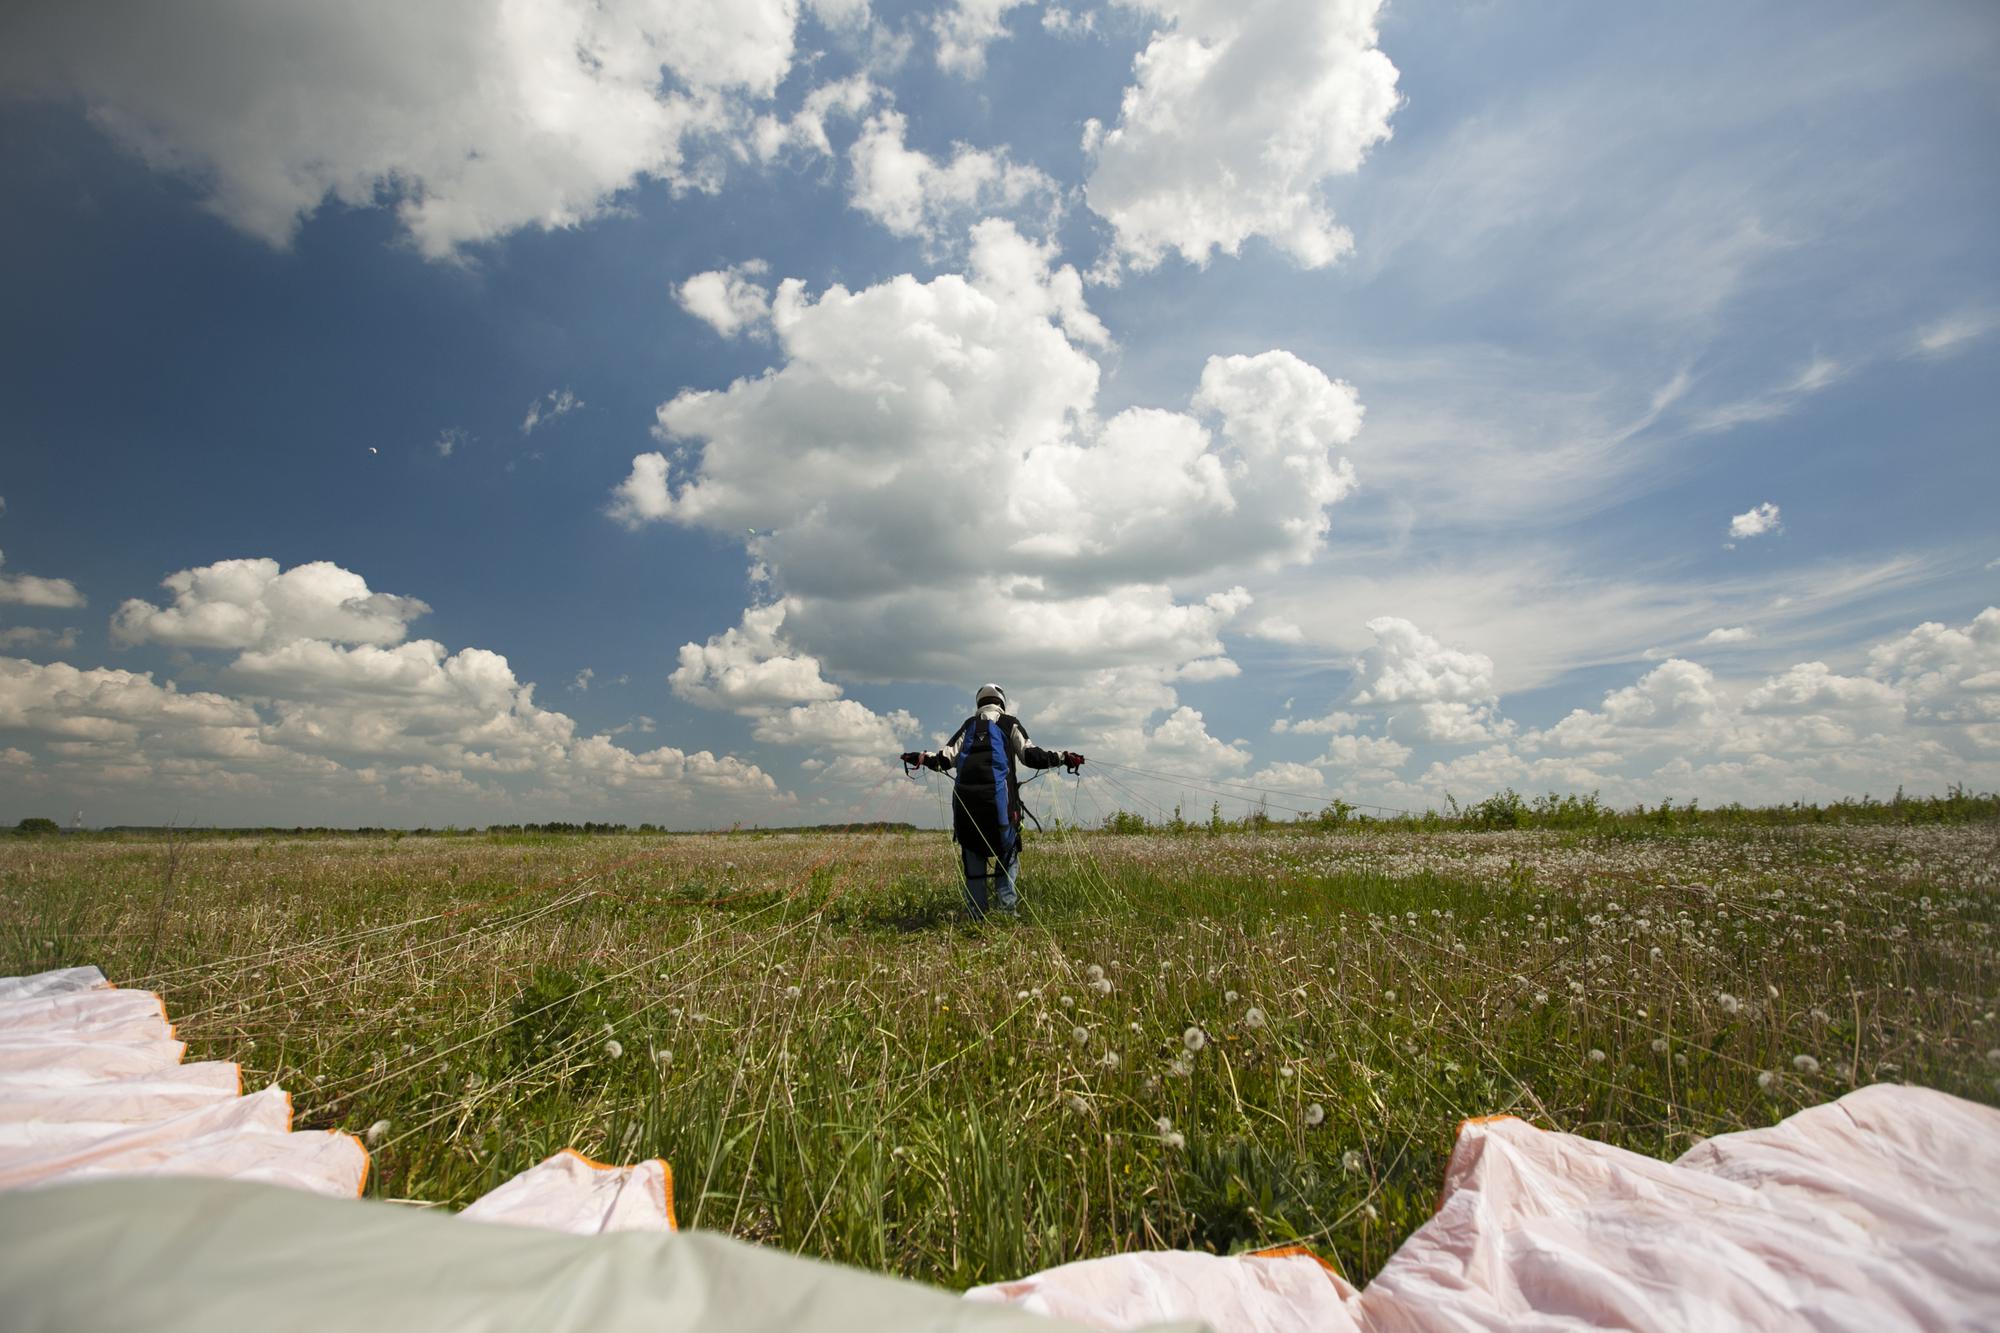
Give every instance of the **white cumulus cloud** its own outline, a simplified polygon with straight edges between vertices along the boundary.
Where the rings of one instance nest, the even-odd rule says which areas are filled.
[[[765,261],[753,259],[725,269],[694,274],[677,289],[676,296],[684,310],[707,323],[725,338],[744,332],[756,332],[768,319],[770,307],[770,290],[752,279],[769,271]]]
[[[1044,227],[1052,225],[1060,209],[1061,189],[1054,180],[1033,165],[1014,162],[1006,149],[984,150],[959,142],[946,162],[906,144],[908,122],[904,114],[889,108],[871,116],[848,151],[852,175],[850,203],[897,235],[935,241],[968,216],[1020,212],[1038,217]]]
[[[1090,121],[1084,144],[1094,157],[1085,189],[1089,207],[1112,223],[1120,256],[1139,269],[1153,268],[1172,250],[1191,263],[1204,263],[1216,249],[1234,256],[1251,237],[1263,237],[1306,267],[1328,265],[1352,248],[1351,235],[1333,219],[1320,193],[1324,181],[1358,171],[1369,149],[1387,138],[1398,101],[1396,68],[1377,45],[1378,0],[1131,0],[1163,24],[1134,62],[1134,82],[1124,91],[1119,120],[1109,131]]]
[[[1743,513],[1732,517],[1728,527],[1728,536],[1733,540],[1744,540],[1777,532],[1782,530],[1781,513],[1779,506],[1770,502],[1764,502]]]
[[[0,603],[43,608],[66,609],[80,608],[86,604],[86,599],[71,580],[31,575],[0,573]],[[4,556],[0,556],[0,564],[4,564]]]
[[[1088,665],[1150,664],[1213,676],[1232,668],[1189,663],[1224,655],[1217,635],[1250,601],[1219,575],[1230,568],[1308,561],[1326,538],[1330,508],[1350,490],[1352,474],[1338,452],[1361,428],[1354,390],[1286,352],[1212,358],[1184,409],[1133,408],[1100,421],[1092,411],[1100,368],[1087,350],[1103,333],[1083,303],[1077,274],[1003,222],[975,227],[970,274],[895,278],[854,293],[836,286],[814,300],[795,279],[778,285],[771,322],[783,356],[777,370],[715,390],[687,390],[660,408],[657,435],[666,449],[637,457],[610,510],[623,523],[667,521],[749,538],[750,557],[786,604],[786,636],[835,675],[953,680],[1017,665],[1042,677]],[[1169,580],[1210,580],[1220,591],[1184,601],[1169,588]],[[967,541],[962,527],[975,514],[980,540]]]
[[[0,90],[79,101],[100,128],[151,166],[196,180],[208,208],[236,227],[276,246],[288,245],[301,221],[329,201],[362,208],[390,202],[421,252],[436,259],[523,227],[571,227],[600,215],[619,192],[649,177],[680,189],[713,187],[718,166],[708,146],[737,131],[757,101],[770,98],[792,67],[798,0],[677,0],[673,4],[569,0],[499,6],[476,0],[257,5],[218,0],[124,7],[115,18],[59,0],[18,0],[0,17]]]
[[[960,76],[975,77],[984,72],[988,45],[1007,36],[1006,19],[1009,12],[1028,4],[1031,0],[949,0],[929,20],[936,39],[936,59],[940,68]]]
[[[408,623],[431,609],[417,598],[372,592],[363,577],[324,560],[282,570],[275,559],[231,559],[169,575],[161,584],[175,595],[172,605],[162,608],[138,599],[127,600],[111,618],[113,639],[128,644],[155,642],[181,647],[242,648],[313,638],[343,643],[394,644],[404,639]]]

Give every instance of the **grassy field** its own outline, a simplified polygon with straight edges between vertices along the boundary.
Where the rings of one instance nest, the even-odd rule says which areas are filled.
[[[1237,1248],[1302,1240],[1363,1281],[1431,1210],[1458,1119],[1501,1111],[1668,1158],[1706,1135],[1757,1126],[1870,1081],[1900,1080],[2000,1102],[2000,824],[1751,827],[1650,833],[1301,831],[1031,837],[1023,880],[1029,918],[1011,927],[962,922],[952,851],[943,834],[0,840],[0,975],[94,962],[118,983],[160,990],[195,1058],[230,1059],[294,1092],[300,1127],[341,1126],[371,1137],[377,1195],[458,1206],[564,1145],[608,1161],[664,1156],[674,1168],[680,1222],[956,1287],[1137,1246]]]

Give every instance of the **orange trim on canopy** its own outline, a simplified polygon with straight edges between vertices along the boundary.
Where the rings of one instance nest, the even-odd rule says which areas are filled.
[[[1455,1128],[1452,1152],[1448,1158],[1433,1209],[1433,1215],[1442,1210],[1446,1200],[1446,1192],[1456,1157],[1459,1143],[1468,1127],[1489,1125],[1509,1121],[1520,1123],[1540,1132],[1539,1127],[1510,1113],[1499,1113],[1462,1119]]]
[[[1305,1257],[1313,1260],[1327,1273],[1336,1277],[1341,1276],[1338,1269],[1333,1263],[1304,1245],[1291,1244],[1276,1246],[1249,1252],[1247,1258],[1274,1259],[1294,1257]]]

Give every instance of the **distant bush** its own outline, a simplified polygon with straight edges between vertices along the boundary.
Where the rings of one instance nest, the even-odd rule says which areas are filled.
[[[53,819],[34,817],[19,820],[13,831],[16,836],[31,837],[51,836],[60,834],[60,826]]]

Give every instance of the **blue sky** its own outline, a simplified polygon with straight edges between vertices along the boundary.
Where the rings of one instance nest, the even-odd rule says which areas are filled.
[[[2000,786],[2000,455],[1989,401],[2000,354],[1998,18],[1986,4],[1778,7],[1312,3],[553,3],[498,19],[484,5],[247,11],[217,0],[92,24],[59,4],[14,6],[0,22],[0,355],[0,817],[84,810],[88,822],[440,824],[587,817],[696,826],[926,815],[891,760],[950,731],[982,679],[1006,682],[1037,740],[1306,807],[1336,795],[1409,809],[1512,787],[1747,801]],[[1217,789],[1102,769],[1119,782],[1051,798],[1087,817],[1117,801],[1206,804]]]

